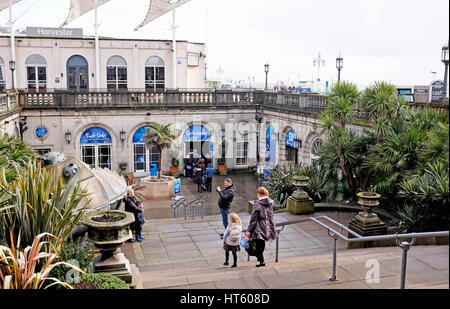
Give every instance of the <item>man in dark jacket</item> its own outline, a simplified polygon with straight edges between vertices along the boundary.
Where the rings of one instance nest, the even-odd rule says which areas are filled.
[[[216,190],[220,196],[218,202],[219,207],[222,215],[222,219],[225,230],[226,229],[228,225],[228,217],[230,210],[230,206],[235,194],[235,188],[232,183],[232,181],[229,177],[224,180],[224,184],[225,188],[222,190],[218,185],[216,189]],[[223,234],[221,234],[222,238]]]
[[[144,239],[140,237],[142,228],[140,219],[138,214],[143,212],[141,208],[137,206],[136,200],[134,194],[134,190],[132,189],[128,189],[127,192],[127,196],[123,200],[125,204],[125,211],[133,213],[135,218],[135,222],[131,225],[131,229],[134,230],[136,237],[136,241],[140,242]]]

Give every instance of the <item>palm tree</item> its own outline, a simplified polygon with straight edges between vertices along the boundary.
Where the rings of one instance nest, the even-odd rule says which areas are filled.
[[[156,125],[151,128],[146,128],[147,132],[143,135],[143,139],[145,139],[147,147],[156,146],[159,152],[158,173],[158,179],[161,175],[161,163],[162,149],[170,146],[171,142],[179,136],[172,133],[170,129],[171,124],[166,125]]]
[[[8,137],[6,135],[0,138],[0,165],[3,169],[7,181],[9,182],[15,180],[29,161],[38,157],[38,154],[30,147],[24,143],[24,142],[13,137]]]

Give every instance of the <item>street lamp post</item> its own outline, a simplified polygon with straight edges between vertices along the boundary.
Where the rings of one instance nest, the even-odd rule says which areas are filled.
[[[13,91],[15,89],[14,80],[14,75],[15,65],[15,61],[11,60],[10,62],[9,60],[9,67],[12,73],[12,87]]]
[[[444,81],[443,98],[446,98],[447,94],[447,83],[448,77],[447,79],[448,74],[449,56],[449,46],[450,44],[447,45],[442,47],[441,60],[444,64],[445,66]]]
[[[343,58],[339,55],[338,59],[337,57],[336,60],[336,67],[338,70],[338,82],[340,82],[340,74],[341,70],[343,67]]]
[[[266,75],[265,84],[265,90],[269,89],[267,88],[268,86],[268,79],[269,65],[267,62],[264,66],[264,70]]]
[[[258,187],[261,186],[261,178],[260,153],[260,129],[263,118],[262,116],[262,112],[260,108],[260,103],[256,104],[256,112],[255,119],[257,122],[257,130],[256,134],[257,142],[257,154],[256,152],[257,160],[257,171],[258,183]]]
[[[318,52],[318,56],[319,57],[315,58],[314,57],[313,66],[316,66],[317,63],[318,69],[318,78],[320,78],[320,67],[323,66],[321,67],[325,66],[325,62],[324,59],[321,58],[321,54],[319,53]]]

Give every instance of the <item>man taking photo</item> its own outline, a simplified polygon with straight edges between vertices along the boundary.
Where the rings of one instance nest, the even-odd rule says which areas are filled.
[[[222,190],[218,185],[216,189],[216,190],[220,196],[218,201],[218,205],[220,209],[222,215],[222,219],[225,230],[226,229],[228,225],[228,217],[230,210],[230,206],[235,194],[235,188],[232,183],[232,181],[229,177],[224,180],[224,187],[226,187]],[[222,239],[223,237],[223,233],[220,235]]]

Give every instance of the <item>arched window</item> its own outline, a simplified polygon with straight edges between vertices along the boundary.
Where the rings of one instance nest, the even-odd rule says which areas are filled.
[[[113,56],[108,59],[107,64],[107,90],[114,89],[112,90],[123,89],[127,89],[127,64],[124,58],[120,56]]]
[[[319,159],[320,157],[318,154],[321,148],[322,148],[323,142],[320,138],[317,138],[312,142],[311,147],[311,164],[313,164],[313,161]]]
[[[45,91],[47,86],[46,81],[46,69],[47,63],[45,59],[41,56],[37,54],[33,54],[27,58],[25,62],[27,74],[27,85],[29,91]]]
[[[165,71],[164,64],[163,60],[159,57],[155,56],[150,56],[147,60],[145,64],[145,86],[146,90],[154,91],[159,90],[163,90],[165,87]]]
[[[6,80],[5,73],[5,65],[4,61],[1,56],[0,59],[0,91],[3,91],[5,87],[5,81]]]
[[[92,167],[108,168],[111,169],[111,146],[112,140],[110,135],[105,129],[98,127],[91,127],[82,133],[80,140],[82,156],[82,161],[91,166]]]
[[[68,89],[80,91],[86,90],[90,89],[89,88],[88,63],[86,59],[79,55],[72,55],[67,61],[67,81]]]
[[[157,146],[147,146],[146,141],[143,137],[145,133],[151,131],[151,126],[143,126],[136,131],[133,136],[134,164],[134,172],[137,173],[147,174],[150,170],[152,164],[156,164],[156,168],[159,163],[159,150]]]

